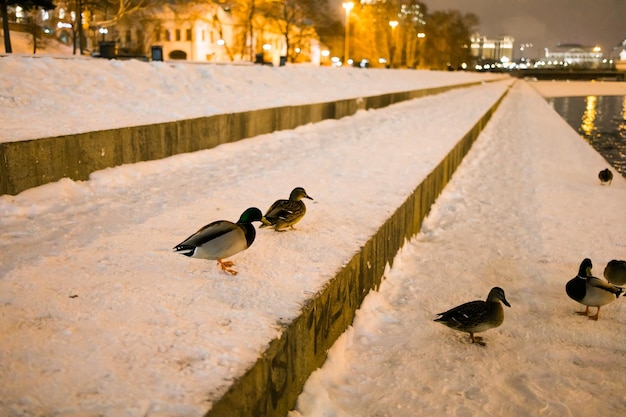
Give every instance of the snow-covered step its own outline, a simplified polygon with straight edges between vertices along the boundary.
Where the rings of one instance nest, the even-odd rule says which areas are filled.
[[[60,136],[5,142],[0,140],[0,162],[2,169],[0,180],[0,194],[17,194],[25,190],[65,178],[76,180],[87,180],[92,172],[120,165],[165,158],[173,155],[207,149],[226,143],[330,119],[338,119],[355,114],[358,110],[377,109],[399,102],[455,89],[478,85],[481,80],[406,91],[393,92],[315,103],[297,104],[238,112],[217,114],[211,116],[101,130],[87,131]],[[108,114],[103,114],[98,117],[106,118]]]
[[[450,91],[374,110],[226,144],[215,148],[96,172],[86,181],[64,180],[0,198],[1,232],[0,326],[5,337],[0,346],[8,367],[1,369],[3,407],[39,414],[205,415],[284,415],[291,407],[309,373],[321,364],[331,343],[348,325],[363,296],[380,282],[381,273],[405,240],[419,229],[419,223],[514,80],[509,79]],[[228,277],[211,262],[197,261],[170,252],[172,247],[201,226],[215,219],[234,219],[251,204],[264,209],[296,186],[304,186],[315,201],[307,203],[307,214],[295,231],[280,233],[259,229],[254,246],[232,258],[240,274]]]
[[[355,313],[370,290],[377,289],[387,268],[393,265],[393,260],[406,241],[418,233],[422,222],[437,197],[446,185],[480,133],[506,94],[504,90],[469,129],[452,147],[449,151],[378,229],[318,292],[305,303],[297,318],[289,323],[281,324],[282,329],[280,337],[272,340],[268,348],[247,372],[235,381],[223,397],[214,403],[206,417],[243,417],[252,415],[283,416],[292,409],[306,379],[326,358],[326,353],[337,339],[353,321]]]

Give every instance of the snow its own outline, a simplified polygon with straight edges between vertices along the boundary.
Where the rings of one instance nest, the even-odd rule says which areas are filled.
[[[618,415],[624,408],[625,339],[618,330],[626,323],[622,299],[603,308],[600,321],[593,322],[572,313],[579,307],[564,294],[564,283],[574,275],[583,256],[592,258],[598,276],[609,259],[624,257],[626,181],[617,175],[611,186],[600,186],[596,173],[608,164],[552,110],[528,82],[507,78],[354,115],[222,145],[218,148],[98,171],[87,181],[64,180],[0,199],[0,415],[200,416],[247,369],[314,293],[343,266],[479,118],[511,86],[511,90],[426,220],[421,233],[403,247],[379,290],[368,295],[353,325],[330,351],[327,363],[310,378],[292,416],[516,415]],[[376,94],[495,78],[482,74],[297,67],[222,66],[56,58],[0,57],[2,140],[20,140],[115,125],[133,125],[223,112]],[[218,219],[236,220],[245,208],[257,205],[263,212],[275,199],[286,198],[293,187],[302,185],[315,200],[307,202],[307,214],[294,231],[281,233],[260,229],[251,248],[232,257],[238,276],[222,273],[214,262],[191,259],[172,253],[172,247],[203,225]],[[503,287],[511,304],[502,327],[485,333],[486,349],[467,343],[466,337],[432,321],[435,313],[471,299],[483,298],[494,284]]]
[[[404,70],[400,71],[347,69],[343,71],[330,67],[304,66],[273,67],[269,66],[204,64],[188,62],[149,62],[75,58],[68,56],[64,59],[46,56],[32,58],[8,56],[0,58],[0,123],[3,127],[0,137],[0,142],[8,142],[58,136],[100,130],[165,122],[272,107],[319,102],[473,82],[501,77],[497,75],[458,72],[454,73]]]
[[[597,81],[535,81],[530,83],[540,94],[546,97],[560,97],[587,96],[591,95],[598,96],[626,96],[626,82],[608,81]]]
[[[626,308],[622,299],[604,307],[598,323],[572,313],[581,307],[564,295],[564,284],[577,273],[579,264],[585,256],[593,259],[595,275],[600,277],[607,261],[626,255],[624,206],[626,199],[623,177],[618,177],[618,187],[601,186],[595,175],[607,163],[561,121],[527,85],[517,83],[434,206],[419,235],[403,248],[378,291],[367,296],[351,328],[335,343],[323,368],[310,377],[291,417],[308,416],[504,416],[548,415],[552,416],[623,415],[626,404],[624,389],[626,339],[620,330],[626,322]],[[486,349],[469,343],[469,337],[432,321],[437,313],[469,300],[485,299],[491,287],[502,286],[512,307],[506,308],[504,325],[484,333]]]
[[[68,56],[73,54],[73,49],[71,45],[66,45],[56,39],[47,37],[44,39],[39,38],[37,41],[37,46],[36,55],[55,56]],[[32,34],[23,32],[11,31],[10,34],[13,54],[17,55],[32,56],[33,49]],[[0,35],[3,40],[0,51],[5,52],[4,37],[4,31],[0,27]]]

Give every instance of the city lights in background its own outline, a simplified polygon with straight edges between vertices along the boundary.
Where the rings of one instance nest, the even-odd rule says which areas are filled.
[[[393,3],[393,9],[371,22],[370,9],[378,3],[371,0],[364,0],[359,3],[354,0],[342,0],[335,3],[336,23],[341,23],[341,15],[345,13],[344,40],[339,36],[326,40],[332,47],[323,44],[321,39],[315,39],[310,48],[298,48],[280,37],[281,34],[270,31],[259,36],[249,50],[239,52],[236,47],[225,56],[224,51],[226,43],[236,45],[240,40],[218,39],[222,33],[211,32],[210,43],[205,37],[205,28],[192,39],[189,34],[186,40],[197,43],[202,53],[182,55],[197,60],[215,61],[233,59],[247,54],[259,56],[261,52],[275,61],[279,53],[287,49],[287,54],[298,58],[297,62],[311,61],[321,65],[367,67],[406,68],[430,68],[445,66],[450,70],[473,69],[483,71],[495,71],[543,67],[547,69],[599,69],[620,67],[620,59],[610,59],[618,53],[617,47],[608,48],[608,52],[599,45],[590,44],[564,43],[545,48],[536,41],[525,43],[531,39],[516,42],[512,36],[487,37],[479,33],[472,34],[468,42],[457,42],[451,47],[464,50],[445,61],[433,59],[439,52],[441,43],[453,43],[449,35],[429,29],[427,16],[422,3],[401,4]],[[78,13],[65,5],[53,11],[41,10],[30,11],[23,6],[15,5],[15,15],[24,19],[31,18],[34,12],[39,22],[48,22],[41,25],[41,30],[49,36],[57,35],[63,43],[73,43],[71,30],[76,29]],[[91,24],[88,29],[88,43],[93,46],[109,37],[115,37],[111,41],[118,43],[125,56],[136,53],[143,56],[142,40],[135,41],[133,28],[120,31],[114,23],[94,19],[93,10],[85,14]],[[165,43],[166,53],[171,49],[186,49],[189,45],[167,44],[174,41],[171,30],[165,30],[164,40],[158,30],[155,41]],[[621,61],[626,62],[626,39],[621,52]],[[363,33],[371,34],[377,41],[370,45],[371,39],[362,37]],[[180,40],[180,29],[176,29],[176,41]],[[92,53],[95,48],[87,48],[86,53]],[[299,41],[298,46],[306,45],[306,41]],[[340,62],[330,59],[339,56]],[[150,42],[145,35],[143,43]],[[120,38],[117,33],[126,33]],[[87,30],[87,22],[82,26]],[[428,42],[427,37],[436,42]],[[137,36],[144,33],[138,31]]]

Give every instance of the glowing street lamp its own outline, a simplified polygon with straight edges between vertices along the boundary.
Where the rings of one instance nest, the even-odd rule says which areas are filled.
[[[420,41],[425,40],[426,36],[427,35],[423,32],[419,32],[418,34],[417,32],[417,37],[420,42],[418,43],[416,50],[416,55],[419,59],[415,61],[417,62],[416,67],[420,65],[421,65],[422,57],[424,54],[424,43]]]
[[[349,59],[349,26],[350,12],[353,8],[355,3],[351,2],[345,2],[341,4],[346,11],[346,18],[345,41],[345,46],[344,50],[345,58],[346,65]]]
[[[400,22],[393,20],[388,22],[392,30],[392,42],[390,54],[390,65],[394,64],[393,63],[393,59],[395,54],[396,43],[395,38],[395,29],[398,25],[399,23]]]

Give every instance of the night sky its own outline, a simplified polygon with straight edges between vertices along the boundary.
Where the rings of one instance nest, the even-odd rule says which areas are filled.
[[[430,12],[441,10],[456,10],[466,13],[472,12],[480,18],[479,33],[490,38],[505,35],[513,36],[515,40],[514,49],[514,57],[519,58],[519,45],[532,43],[533,47],[526,50],[525,57],[534,58],[544,56],[543,48],[553,48],[559,43],[576,43],[589,46],[601,46],[606,56],[609,56],[611,48],[620,44],[626,37],[626,0],[422,0]],[[343,17],[344,13],[341,3],[348,0],[331,0],[331,4],[335,3],[339,14]]]
[[[509,35],[515,38],[515,56],[519,57],[519,48],[521,44],[532,43],[533,47],[526,51],[526,57],[533,58],[541,56],[544,48],[552,48],[559,43],[575,43],[592,46],[599,45],[608,57],[612,47],[620,44],[626,37],[626,0],[422,0],[430,12],[438,10],[458,10],[464,13],[472,12],[480,18],[479,30],[481,34],[490,37]]]

